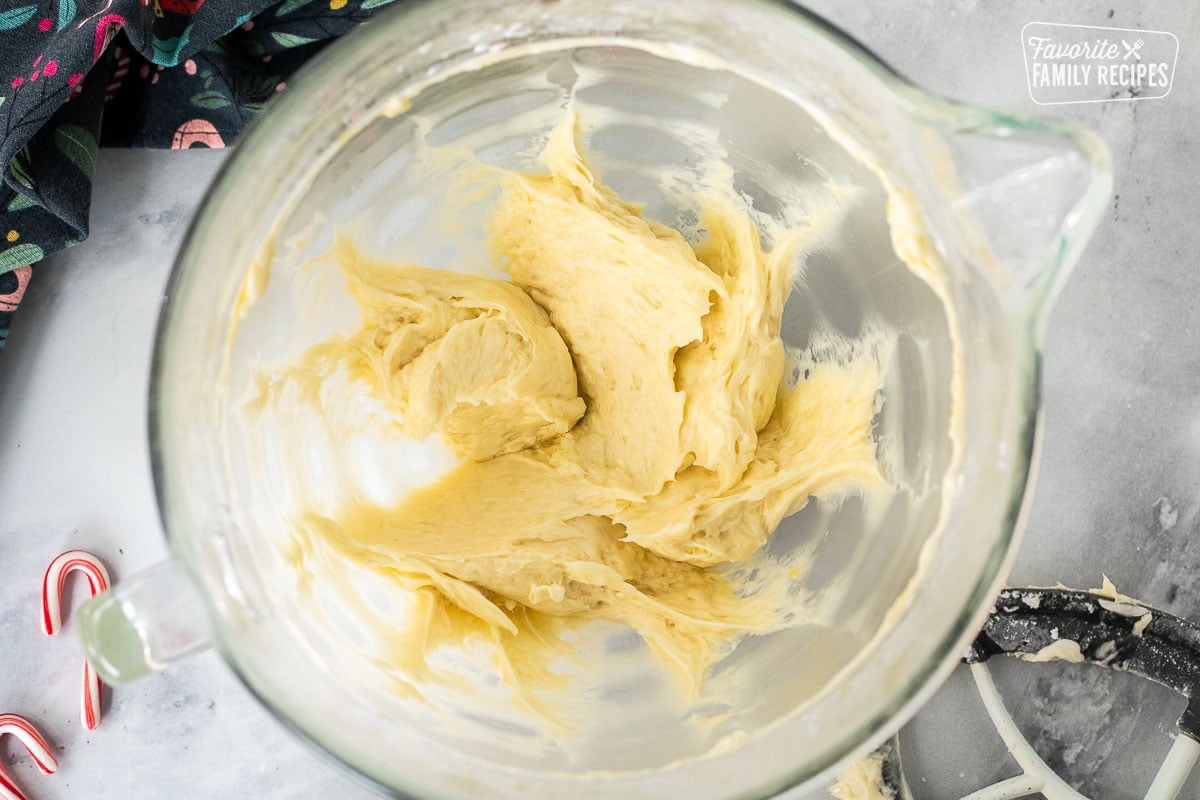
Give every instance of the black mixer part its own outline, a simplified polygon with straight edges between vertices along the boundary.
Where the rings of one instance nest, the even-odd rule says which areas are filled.
[[[1180,732],[1200,742],[1200,641],[1200,625],[1150,607],[1131,598],[1063,588],[1030,588],[1003,589],[984,626],[963,660],[969,664],[983,662],[995,655],[1036,656],[1061,641],[1075,642],[1085,663],[1128,672],[1171,688],[1188,699],[1188,706],[1178,724]]]

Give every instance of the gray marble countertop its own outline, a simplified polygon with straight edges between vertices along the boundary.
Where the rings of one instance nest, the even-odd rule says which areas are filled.
[[[126,687],[110,691],[101,728],[87,733],[77,723],[81,656],[68,613],[68,635],[47,639],[38,627],[40,578],[50,558],[78,545],[103,555],[118,580],[165,557],[152,491],[145,431],[148,368],[155,321],[175,251],[223,153],[104,151],[97,167],[90,240],[37,266],[0,363],[0,407],[8,418],[0,438],[0,708],[39,720],[62,762],[57,776],[41,777],[13,745],[0,743],[0,760],[36,799],[146,797],[209,798],[375,797],[298,743],[262,710],[211,652]],[[836,4],[815,6],[913,79],[935,91],[987,105],[1031,110],[1018,32],[1030,20],[1171,30],[1182,42],[1174,88],[1165,100],[1056,107],[1054,112],[1092,127],[1107,140],[1115,158],[1117,197],[1053,314],[1045,359],[1045,433],[1040,478],[1012,583],[1094,586],[1105,572],[1124,590],[1171,612],[1200,620],[1200,372],[1197,165],[1200,161],[1200,99],[1194,45],[1200,38],[1200,18],[1165,0],[1113,7],[1095,3],[1024,0],[1001,4],[967,1]],[[1040,672],[998,668],[998,681],[1014,701],[1017,720],[1045,756],[1084,791],[1107,798],[1140,797],[1167,747],[1179,701],[1151,688],[1099,670],[1050,666]],[[903,735],[910,780],[919,800],[959,797],[987,781],[1013,772],[995,735],[965,730],[981,719],[960,669]],[[1196,782],[1182,797],[1200,796]]]

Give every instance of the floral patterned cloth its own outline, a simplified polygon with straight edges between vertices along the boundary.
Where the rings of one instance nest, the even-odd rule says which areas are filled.
[[[34,270],[29,267],[46,255],[79,242],[87,236],[93,170],[98,146],[171,147],[225,147],[271,96],[285,88],[287,76],[325,44],[395,0],[41,0],[0,0],[0,348]]]

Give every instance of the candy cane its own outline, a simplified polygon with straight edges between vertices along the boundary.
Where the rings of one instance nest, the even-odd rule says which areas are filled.
[[[15,714],[0,714],[0,737],[6,734],[11,734],[21,742],[43,774],[52,774],[57,770],[58,764],[43,736],[29,721]],[[0,762],[0,800],[28,800],[27,796],[20,790]]]
[[[105,566],[94,556],[82,550],[72,550],[63,553],[54,559],[46,570],[42,591],[42,628],[47,635],[56,635],[62,629],[62,596],[66,578],[73,571],[83,572],[87,578],[90,591],[93,597],[109,588],[109,577]],[[86,730],[94,730],[100,722],[101,712],[102,684],[91,666],[85,659],[83,673],[83,685],[81,702],[80,723]]]

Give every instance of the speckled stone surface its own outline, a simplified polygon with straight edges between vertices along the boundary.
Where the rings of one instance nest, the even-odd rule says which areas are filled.
[[[0,760],[37,799],[150,797],[217,798],[374,797],[293,739],[253,701],[212,653],[110,693],[102,727],[89,734],[77,725],[80,652],[72,631],[51,640],[40,633],[37,620],[40,574],[48,560],[64,548],[84,545],[104,556],[119,580],[165,555],[151,488],[144,419],[152,334],[170,262],[205,188],[223,159],[222,153],[103,152],[98,163],[91,240],[38,266],[0,362],[0,407],[10,420],[0,437],[0,709],[39,719],[62,761],[58,776],[42,777],[12,743],[0,743]],[[1093,127],[1114,152],[1117,198],[1053,313],[1045,358],[1045,432],[1039,481],[1012,583],[1096,586],[1106,572],[1122,590],[1178,614],[1200,619],[1200,333],[1198,328],[1200,230],[1196,189],[1200,89],[1193,43],[1200,41],[1200,20],[1165,0],[1136,5],[1022,0],[1006,3],[856,0],[815,6],[920,84],[960,99],[1031,111],[1018,32],[1030,20],[1168,30],[1182,41],[1174,88],[1165,100],[1056,107],[1053,112]],[[1163,690],[1091,667],[999,663],[996,675],[1019,723],[1043,754],[1084,791],[1112,800],[1141,797],[1166,749],[1181,702]],[[919,800],[950,800],[1015,771],[998,739],[980,724],[981,711],[967,675],[960,669],[901,737],[909,779]],[[1200,796],[1195,780],[1182,797]]]

